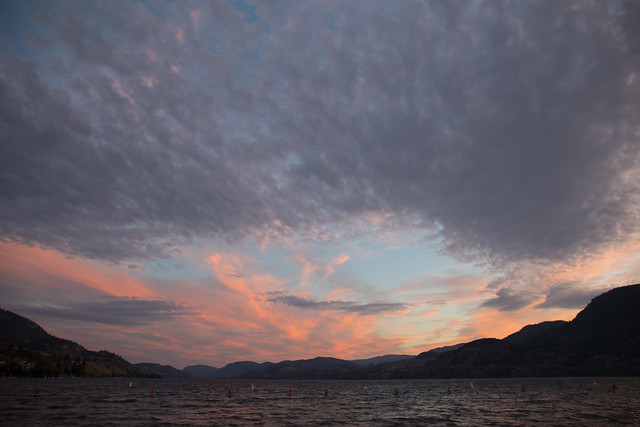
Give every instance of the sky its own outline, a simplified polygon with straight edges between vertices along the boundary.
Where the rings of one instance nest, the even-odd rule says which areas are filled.
[[[640,3],[636,1],[390,1],[55,1],[5,0],[0,3],[0,306],[36,321],[49,332],[92,349],[113,351],[131,362],[218,366],[241,360],[274,362],[323,356],[356,359],[388,354],[411,354],[484,337],[502,338],[526,325],[548,320],[570,320],[595,296],[611,288],[640,282]]]

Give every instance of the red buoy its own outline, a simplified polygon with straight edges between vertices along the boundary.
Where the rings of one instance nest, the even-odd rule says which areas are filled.
[[[39,397],[39,387],[37,387],[35,392],[34,397]]]
[[[232,390],[229,388],[227,395],[228,397],[232,397]]]
[[[324,397],[328,397],[328,389],[326,389],[325,388]]]
[[[451,394],[451,390],[452,389],[448,388],[447,393],[450,394]]]
[[[290,387],[288,394],[289,397],[293,396],[292,395],[292,390]]]
[[[150,394],[150,397],[154,397],[155,396],[154,389],[153,387]]]
[[[612,390],[616,390],[616,383],[613,383],[612,386]]]
[[[522,387],[522,392],[526,392],[526,388],[524,384]]]
[[[394,396],[395,395],[397,396],[399,393],[399,391],[397,387],[396,387],[394,392]]]

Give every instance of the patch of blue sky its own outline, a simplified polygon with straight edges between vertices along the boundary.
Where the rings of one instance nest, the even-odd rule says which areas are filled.
[[[297,279],[301,273],[299,265],[293,260],[297,254],[289,248],[275,245],[271,245],[265,250],[257,246],[247,246],[242,249],[243,253],[251,258],[259,261],[266,272],[280,279],[282,279],[293,286],[297,286]]]
[[[218,49],[217,46],[213,45],[209,46],[211,47],[208,47],[209,52],[214,53],[212,54],[218,55],[223,57],[227,57],[224,53],[224,52]]]
[[[256,12],[258,6],[248,3],[243,0],[235,0],[233,3],[233,7],[237,10],[243,14],[244,18],[243,18],[246,23],[259,23],[265,25],[267,25],[262,19]]]
[[[31,60],[33,53],[26,45],[25,41],[26,31],[31,31],[33,24],[32,20],[22,6],[24,6],[23,2],[7,0],[9,1],[3,1],[0,16],[0,25],[2,32],[0,35],[0,49],[5,52],[9,51],[27,60]]]
[[[25,7],[32,3],[26,2],[3,1],[0,16],[0,28],[2,28],[0,35],[0,50],[4,52],[12,52],[23,59],[35,63],[40,70],[48,57],[58,57],[62,55],[62,49],[49,42],[51,38],[51,30],[48,26],[40,24],[31,19]]]
[[[81,100],[73,92],[68,90],[65,76],[51,70],[51,59],[64,60],[65,54],[62,45],[58,45],[48,42],[51,38],[51,30],[48,26],[40,24],[32,20],[28,13],[27,8],[33,3],[20,1],[5,1],[0,16],[0,27],[2,31],[0,35],[0,52],[10,52],[35,65],[37,72],[51,90],[61,90],[68,94],[72,105],[78,107],[82,105]]]
[[[376,255],[364,257],[352,256],[348,262],[348,268],[356,274],[365,278],[373,285],[381,289],[389,289],[401,286],[414,277],[426,277],[432,275],[447,274],[447,271],[455,262],[447,257],[439,255],[434,251],[424,247],[389,248],[374,244],[362,245]]]
[[[273,100],[275,104],[279,104],[280,102],[280,93],[278,88],[274,88],[269,91],[269,95]]]
[[[338,33],[337,28],[334,21],[332,16],[330,14],[326,14],[323,19],[323,26],[329,30],[335,35],[339,34]]]

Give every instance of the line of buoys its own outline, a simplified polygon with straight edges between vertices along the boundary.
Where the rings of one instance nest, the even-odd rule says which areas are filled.
[[[151,390],[150,397],[154,397],[155,396],[154,389],[153,387]]]
[[[37,387],[34,395],[32,396],[35,397],[39,397],[39,387]]]

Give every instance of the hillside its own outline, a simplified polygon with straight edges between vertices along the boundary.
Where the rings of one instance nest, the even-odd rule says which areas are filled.
[[[51,335],[33,321],[6,310],[0,309],[0,363],[0,375],[17,376],[35,376],[39,377],[50,376],[69,376],[92,377],[121,376],[129,377],[136,376],[147,376],[121,357],[107,351],[91,351],[72,341],[59,338]]]
[[[285,361],[275,364],[263,365],[241,376],[241,378],[260,379],[354,379],[362,376],[362,369],[357,363],[349,361],[328,357],[318,357],[313,359],[290,361]]]
[[[156,363],[137,363],[133,365],[133,366],[140,371],[145,374],[156,375],[162,378],[193,378],[192,376],[185,372],[177,369],[169,365],[163,365]]]
[[[440,354],[427,352],[412,360],[382,364],[369,370],[366,374],[368,378],[459,378],[492,377],[559,376],[635,376],[640,374],[640,285],[632,285],[614,289],[597,297],[570,322],[547,322],[528,326],[502,340],[489,338],[472,341],[455,350]]]
[[[218,368],[206,365],[192,365],[184,367],[182,371],[193,377],[200,378],[211,379],[216,378],[216,373],[219,369]]]

